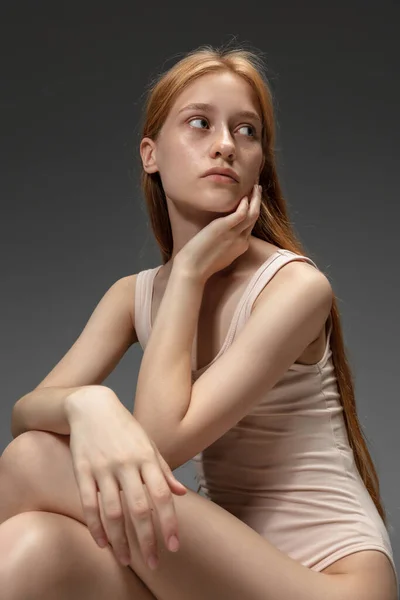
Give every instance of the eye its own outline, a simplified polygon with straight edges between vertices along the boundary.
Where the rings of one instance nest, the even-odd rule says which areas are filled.
[[[207,122],[205,118],[201,118],[197,117],[192,119],[188,122],[191,123],[195,121],[198,121]]]
[[[252,132],[251,136],[246,136],[249,137],[256,137],[256,130],[253,126],[249,125],[243,125],[238,129],[249,128]],[[196,117],[189,120],[189,123],[192,123],[196,121],[206,123],[208,123],[207,119],[206,119],[203,117]],[[200,127],[196,127],[194,128],[198,128]],[[202,127],[199,128],[202,129]]]
[[[246,127],[250,129],[252,132],[252,137],[255,137],[256,133],[256,131],[254,127],[250,125],[244,125],[239,128],[241,129],[246,128]]]

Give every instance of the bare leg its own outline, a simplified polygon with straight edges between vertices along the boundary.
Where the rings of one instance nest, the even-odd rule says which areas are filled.
[[[336,573],[318,572],[309,569],[287,555],[240,520],[216,504],[188,490],[185,496],[175,496],[174,500],[179,524],[180,550],[176,553],[168,552],[164,547],[158,522],[155,522],[160,552],[160,565],[156,571],[151,571],[145,563],[139,549],[132,521],[129,517],[123,491],[121,495],[131,553],[131,568],[158,600],[208,600],[217,598],[221,600],[311,600],[354,600],[361,597],[370,600],[397,600],[394,573],[388,559],[380,551],[368,550],[346,558],[354,559],[347,568],[340,567]],[[78,488],[74,477],[69,447],[69,437],[34,431],[19,437],[7,447],[0,461],[0,494],[3,516],[29,510],[39,510],[64,515],[83,525],[90,541],[90,548],[102,553],[90,536],[83,518]],[[85,581],[94,581],[92,576]]]
[[[112,550],[111,546],[101,549],[97,546],[84,523],[78,518],[81,514],[79,496],[74,496],[72,511],[68,511],[71,497],[70,473],[63,472],[63,465],[54,454],[56,439],[67,451],[70,438],[41,432],[29,432],[13,440],[4,451],[0,461],[0,580],[1,600],[54,600],[72,600],[100,600],[104,599],[155,600],[155,597],[131,568],[122,566]],[[48,494],[49,486],[57,489],[62,500],[61,504],[44,501]],[[52,457],[46,467],[43,457],[35,441],[48,442],[44,453]],[[49,463],[54,467],[49,474]],[[5,596],[6,588],[10,593]]]
[[[109,547],[101,549],[95,544],[86,526],[69,517],[49,512],[26,512],[17,515],[2,523],[0,527],[0,578],[1,600],[82,600],[156,600],[153,595],[141,580],[130,568],[121,566]]]
[[[63,436],[49,432],[29,431],[17,437],[6,447],[0,459],[0,524],[13,516],[23,512],[40,510],[57,513],[72,517],[85,524],[77,484],[70,464],[66,462],[65,457],[70,456],[69,445],[69,436]],[[56,497],[50,491],[56,489]],[[59,459],[64,454],[64,461]]]

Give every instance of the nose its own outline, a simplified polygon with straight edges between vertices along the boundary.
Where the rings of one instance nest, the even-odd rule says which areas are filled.
[[[235,143],[229,131],[229,130],[224,129],[218,133],[217,133],[212,145],[211,151],[211,155],[214,159],[216,156],[220,156],[226,160],[233,160],[236,155]]]

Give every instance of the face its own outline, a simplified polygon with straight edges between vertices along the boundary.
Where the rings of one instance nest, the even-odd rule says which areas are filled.
[[[234,211],[243,196],[251,193],[252,187],[258,180],[263,160],[261,137],[261,117],[252,88],[244,79],[232,73],[224,72],[204,75],[187,87],[175,101],[156,141],[144,137],[140,149],[144,169],[149,173],[159,172],[167,199],[178,207],[198,211],[207,211],[219,213]],[[232,169],[236,174],[237,180],[215,176],[204,176],[205,172],[214,167]]]

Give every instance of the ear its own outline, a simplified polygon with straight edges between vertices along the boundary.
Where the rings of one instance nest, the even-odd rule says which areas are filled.
[[[149,174],[157,172],[159,171],[156,161],[156,143],[151,139],[146,137],[141,140],[140,147],[140,153],[144,171]]]

